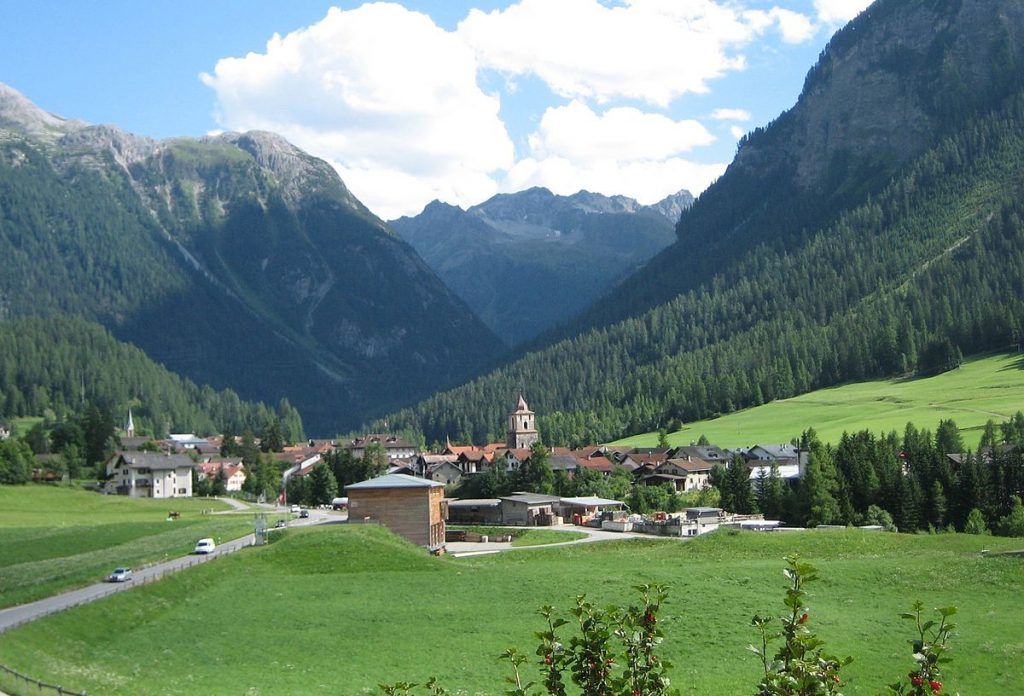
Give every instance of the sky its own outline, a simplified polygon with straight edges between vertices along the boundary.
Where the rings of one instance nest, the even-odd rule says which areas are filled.
[[[94,123],[112,123],[134,133],[159,138],[259,129],[278,132],[305,150],[330,162],[357,197],[384,220],[417,213],[434,198],[466,208],[497,194],[542,185],[563,196],[584,189],[609,195],[624,194],[649,205],[683,188],[697,195],[725,170],[743,133],[768,123],[796,101],[805,76],[832,34],[867,6],[871,0],[405,0],[374,3],[355,2],[226,0],[127,1],[11,0],[1,5],[0,79],[49,112]]]

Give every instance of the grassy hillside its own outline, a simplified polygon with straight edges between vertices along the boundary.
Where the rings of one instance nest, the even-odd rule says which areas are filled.
[[[532,656],[532,632],[541,628],[536,609],[547,602],[566,609],[577,594],[585,593],[599,604],[630,601],[635,583],[657,581],[673,586],[662,619],[670,635],[662,655],[674,662],[673,681],[687,693],[728,694],[750,692],[757,680],[758,662],[744,647],[754,639],[749,616],[782,610],[782,555],[796,549],[821,567],[823,580],[809,587],[813,621],[834,652],[854,655],[844,694],[871,694],[909,670],[908,629],[897,615],[916,597],[930,606],[959,605],[959,627],[948,685],[951,692],[975,694],[1019,693],[1024,687],[1024,651],[1016,611],[1024,585],[1020,558],[980,556],[980,548],[1005,549],[1020,541],[966,536],[911,536],[857,531],[811,532],[783,535],[717,534],[690,542],[671,540],[628,541],[534,550],[465,559],[431,558],[378,528],[338,526],[289,532],[281,541],[206,564],[156,583],[0,635],[0,653],[5,663],[69,687],[107,694],[251,693],[256,694],[375,694],[379,681],[424,681],[429,675],[440,675],[455,694],[500,694],[505,671],[494,656],[513,644]]]
[[[844,431],[851,433],[865,429],[877,433],[895,431],[902,433],[907,422],[933,431],[940,420],[952,418],[960,428],[966,445],[972,448],[978,444],[985,423],[990,419],[998,423],[1009,419],[1015,412],[1024,408],[1024,356],[1018,353],[1001,353],[968,360],[958,369],[929,378],[876,380],[823,389],[716,418],[686,424],[682,429],[669,434],[668,439],[672,445],[684,445],[696,440],[703,434],[713,443],[726,447],[748,446],[753,444],[788,442],[812,426],[823,441],[837,443]],[[617,441],[638,446],[655,446],[658,440],[657,432],[636,435]]]
[[[208,536],[225,540],[242,536],[253,528],[249,516],[203,514],[203,510],[228,510],[224,503],[200,499],[147,500],[101,495],[83,490],[30,485],[26,486],[0,486],[0,600],[0,608],[38,599],[64,590],[98,581],[118,565],[137,566],[143,563],[188,553],[197,539]],[[165,521],[169,510],[181,512],[181,519],[172,523]]]

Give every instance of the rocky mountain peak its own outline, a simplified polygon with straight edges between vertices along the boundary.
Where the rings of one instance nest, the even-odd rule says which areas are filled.
[[[17,131],[35,139],[52,143],[67,133],[86,127],[84,122],[65,119],[40,109],[17,90],[0,82],[0,129]]]
[[[776,164],[789,168],[797,184],[809,189],[847,163],[870,162],[891,171],[920,154],[947,125],[963,118],[979,105],[1001,97],[1009,86],[1020,81],[1020,66],[1024,65],[1024,4],[1016,0],[938,0],[931,2],[908,2],[904,0],[878,0],[834,36],[808,75],[797,104],[779,117],[771,127],[757,130],[742,143],[733,166],[750,170]]]
[[[694,201],[693,195],[687,189],[683,189],[670,195],[658,202],[648,206],[644,206],[645,209],[660,215],[666,218],[674,224],[678,221],[683,211],[692,205]]]

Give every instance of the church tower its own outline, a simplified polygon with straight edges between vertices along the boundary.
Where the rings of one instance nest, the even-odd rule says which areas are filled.
[[[125,426],[125,431],[126,437],[130,438],[135,437],[135,428],[131,408],[129,408],[128,413],[128,417]]]
[[[535,426],[535,414],[529,408],[524,398],[520,394],[516,410],[510,414],[509,419],[507,446],[512,449],[524,449],[529,448],[540,439]]]

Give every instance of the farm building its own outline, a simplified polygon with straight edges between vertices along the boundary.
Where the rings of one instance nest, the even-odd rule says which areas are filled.
[[[448,500],[449,520],[452,524],[503,524],[502,512],[500,499],[464,499],[456,500]]]
[[[512,495],[501,497],[501,513],[504,524],[528,526],[545,526],[557,523],[554,508],[562,499],[558,497],[524,492],[519,492]]]
[[[444,484],[404,474],[390,474],[346,486],[350,521],[377,521],[395,533],[433,552],[442,551],[445,543],[445,524],[447,509],[444,499]]]

